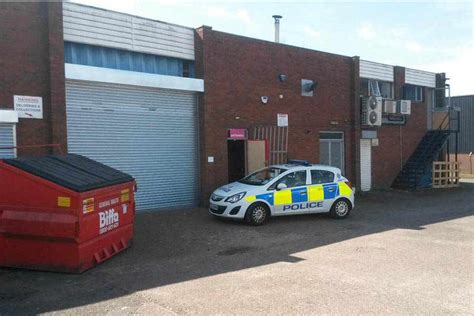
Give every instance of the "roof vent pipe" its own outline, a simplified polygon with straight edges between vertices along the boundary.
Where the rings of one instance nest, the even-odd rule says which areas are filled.
[[[272,17],[274,18],[275,22],[275,42],[278,43],[279,43],[280,27],[280,19],[283,17],[280,15],[273,15]]]

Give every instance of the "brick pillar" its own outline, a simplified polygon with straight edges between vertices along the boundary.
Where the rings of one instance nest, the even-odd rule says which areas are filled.
[[[394,94],[395,100],[398,100],[403,99],[403,87],[405,83],[405,67],[395,66],[394,69]]]
[[[199,136],[200,176],[199,204],[203,206],[207,205],[207,200],[209,196],[208,187],[208,183],[213,179],[212,171],[208,164],[206,152],[207,144],[206,129],[205,122],[207,121],[206,116],[207,110],[206,112],[205,92],[198,95]],[[205,63],[207,59],[205,56],[206,52],[204,39],[207,39],[210,34],[208,33],[212,31],[212,27],[207,26],[203,26],[195,30],[195,66],[196,78],[205,79]],[[205,91],[207,89],[205,81]]]
[[[353,119],[352,122],[352,130],[351,141],[353,150],[352,173],[352,178],[351,180],[359,189],[361,184],[360,181],[360,150],[361,128],[361,119],[360,96],[360,76],[359,72],[360,68],[360,60],[359,56],[354,56],[352,59],[352,107],[353,111],[351,114]]]
[[[51,112],[50,118],[51,138],[51,143],[60,144],[60,152],[67,153],[67,126],[66,111],[65,88],[64,53],[63,24],[62,2],[50,2],[48,5],[48,32],[49,54],[49,72]],[[59,153],[59,149],[54,149],[52,153]]]

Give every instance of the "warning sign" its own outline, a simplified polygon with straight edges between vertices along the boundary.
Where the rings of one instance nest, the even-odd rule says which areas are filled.
[[[43,106],[42,97],[30,96],[26,96],[14,95],[14,110],[18,113],[18,117],[20,118],[43,119]]]

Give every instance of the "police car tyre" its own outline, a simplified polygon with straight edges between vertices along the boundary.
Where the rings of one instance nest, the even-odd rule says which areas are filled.
[[[245,221],[249,224],[255,226],[257,226],[261,225],[266,221],[270,214],[268,207],[263,203],[255,203],[251,205],[250,205],[245,215]]]
[[[347,199],[346,198],[342,198],[337,200],[333,203],[333,204],[329,213],[330,216],[337,219],[341,219],[346,218],[349,214],[352,208],[351,202]]]

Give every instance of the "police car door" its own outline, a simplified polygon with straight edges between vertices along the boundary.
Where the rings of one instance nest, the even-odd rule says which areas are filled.
[[[307,170],[299,170],[288,174],[283,177],[272,186],[274,190],[274,215],[280,215],[305,212],[307,210],[306,206],[308,199],[307,183],[308,175]],[[287,187],[283,189],[276,189],[281,182]]]
[[[335,176],[333,172],[327,170],[315,169],[310,170],[311,178],[311,184],[308,188],[309,198],[310,205],[313,212],[329,212],[332,205],[334,201],[339,195],[339,190],[338,183],[334,183]]]

